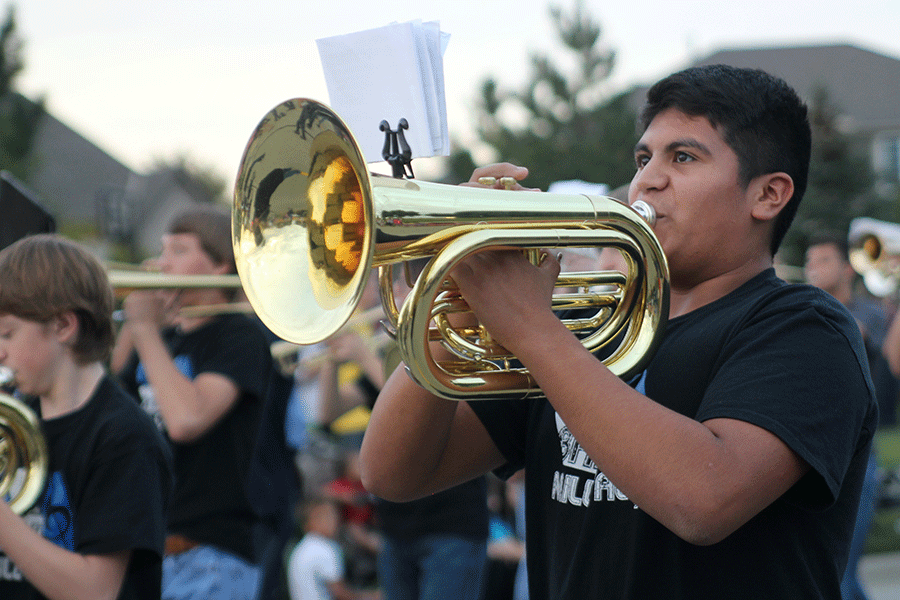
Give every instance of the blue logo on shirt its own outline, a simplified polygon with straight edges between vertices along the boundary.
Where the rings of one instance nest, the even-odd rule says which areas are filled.
[[[193,363],[188,355],[178,355],[173,360],[175,365],[178,370],[189,379],[193,380],[195,375]],[[139,363],[136,371],[135,378],[138,385],[144,385],[148,383],[148,381],[143,363]]]
[[[45,518],[42,536],[57,545],[71,551],[75,551],[74,538],[74,515],[70,504],[68,492],[61,472],[52,472],[48,480],[48,485],[42,500],[41,511]]]

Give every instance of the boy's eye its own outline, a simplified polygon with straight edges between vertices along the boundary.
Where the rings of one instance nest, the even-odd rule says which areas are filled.
[[[646,165],[650,157],[646,155],[637,155],[635,158],[635,163],[637,168],[641,168]]]
[[[692,156],[684,152],[677,152],[675,156],[675,161],[679,163],[689,162],[693,160]]]

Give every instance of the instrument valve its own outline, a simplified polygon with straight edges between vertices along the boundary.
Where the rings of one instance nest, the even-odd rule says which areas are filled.
[[[499,178],[499,183],[506,189],[509,190],[515,186],[517,182],[513,177],[506,176]],[[485,186],[492,187],[496,185],[498,181],[496,177],[487,176],[478,178],[478,183]]]

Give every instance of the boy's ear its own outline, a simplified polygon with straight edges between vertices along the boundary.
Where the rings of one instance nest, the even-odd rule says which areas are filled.
[[[794,190],[793,180],[788,174],[781,172],[764,174],[751,181],[749,188],[753,202],[751,213],[755,219],[763,221],[773,220],[781,211],[793,196]]]
[[[73,344],[77,338],[79,326],[79,322],[77,317],[73,311],[69,310],[64,312],[56,317],[54,324],[56,336],[62,344]]]

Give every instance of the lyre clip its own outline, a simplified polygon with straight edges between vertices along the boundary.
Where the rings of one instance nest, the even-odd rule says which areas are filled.
[[[392,130],[387,120],[383,120],[378,128],[385,133],[385,139],[382,154],[383,159],[391,165],[394,179],[413,179],[414,175],[411,166],[411,150],[402,131],[409,128],[408,121],[404,118],[400,118],[397,130]]]

